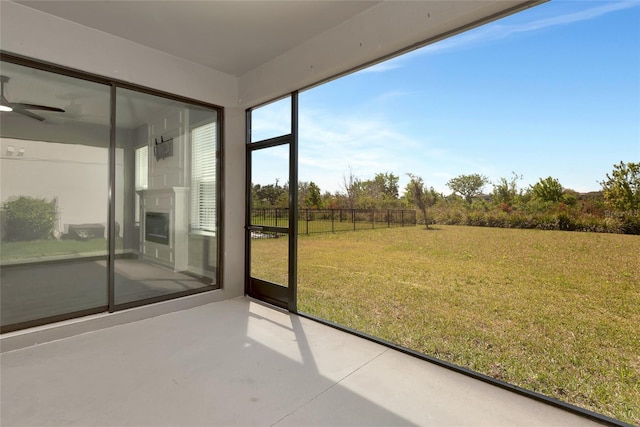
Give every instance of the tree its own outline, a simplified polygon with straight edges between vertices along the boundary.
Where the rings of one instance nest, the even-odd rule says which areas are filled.
[[[429,221],[427,215],[427,209],[435,203],[437,195],[433,187],[427,189],[422,178],[410,173],[405,174],[411,179],[405,188],[405,197],[408,203],[415,205],[421,210],[425,223],[425,227],[429,230]]]
[[[298,205],[301,207],[305,205],[305,200],[306,200],[308,196],[309,186],[309,182],[303,181],[299,181],[298,184]]]
[[[399,177],[391,173],[377,173],[373,180],[367,181],[370,185],[373,195],[377,197],[394,200],[398,199],[399,191],[398,185]]]
[[[544,201],[549,202],[558,202],[562,200],[564,189],[558,180],[549,176],[545,179],[540,178],[540,179],[535,185],[531,186],[533,196]]]
[[[279,180],[276,179],[276,183],[263,186],[259,184],[255,184],[255,195],[258,200],[262,202],[268,203],[268,206],[273,207],[282,204],[283,199],[287,201],[288,185],[283,187],[279,185]],[[286,207],[286,201],[284,206],[281,207]]]
[[[497,203],[497,204],[504,203],[509,205],[513,203],[520,194],[518,190],[517,183],[518,181],[523,179],[523,176],[513,172],[510,181],[503,177],[501,177],[499,183],[493,185],[493,191],[492,195],[493,201]]]
[[[355,193],[358,194],[358,199],[355,205],[356,208],[367,209],[380,209],[392,207],[398,203],[398,185],[399,177],[391,173],[376,173],[373,179],[364,180],[362,181],[358,180],[355,184],[356,189]]]
[[[640,163],[632,163],[634,162],[625,163],[621,161],[619,164],[615,165],[611,175],[606,174],[606,180],[600,183],[603,189],[604,197],[606,206],[610,209],[622,212],[638,212],[640,209]]]
[[[279,189],[279,193],[276,202],[275,206],[278,208],[288,208],[289,206],[290,193],[289,182],[287,181],[283,187],[282,185]]]
[[[304,205],[309,208],[322,208],[322,202],[323,202],[320,188],[312,181],[308,185],[307,194],[304,200]]]
[[[347,176],[343,175],[343,188],[347,195],[349,203],[349,208],[354,209],[357,203],[360,190],[360,180],[354,175],[351,167],[349,167],[349,175]]]
[[[482,193],[483,187],[490,182],[486,176],[478,174],[471,174],[469,175],[461,175],[448,181],[446,185],[454,192],[465,198],[467,203],[471,203],[473,198]]]

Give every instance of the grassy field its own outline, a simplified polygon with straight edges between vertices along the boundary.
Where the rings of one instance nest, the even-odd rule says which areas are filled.
[[[299,240],[299,310],[382,338],[401,345],[506,381],[627,422],[640,424],[640,237],[626,235],[450,226],[435,226],[434,230],[411,227],[301,236]],[[254,264],[255,270],[281,269],[286,261],[286,240],[272,239],[254,242],[253,249],[265,263]]]
[[[95,238],[84,241],[68,240],[55,240],[55,239],[31,241],[3,242],[0,245],[0,260],[5,261],[11,261],[15,260],[43,258],[68,255],[74,255],[100,253],[106,254],[107,250],[107,243],[106,239]]]

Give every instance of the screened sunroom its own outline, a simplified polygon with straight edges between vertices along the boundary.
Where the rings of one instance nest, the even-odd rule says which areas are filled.
[[[615,424],[619,421],[452,363],[300,309],[301,265],[311,259],[301,235],[323,220],[333,232],[416,226],[419,214],[413,209],[390,207],[380,212],[327,208],[322,217],[316,205],[301,214],[301,177],[300,110],[306,91],[377,64],[540,5],[543,1],[135,1],[1,1],[0,74],[2,78],[2,111],[0,115],[0,195],[2,228],[0,262],[3,425],[326,425],[559,424],[568,425]],[[255,192],[257,188],[279,191],[277,205]],[[334,264],[322,267],[357,276],[346,266]],[[396,303],[389,302],[390,312],[403,311]]]

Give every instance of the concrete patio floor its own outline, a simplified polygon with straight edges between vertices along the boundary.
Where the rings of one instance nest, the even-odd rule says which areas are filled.
[[[237,425],[294,426],[312,425],[533,426],[584,426],[596,424],[587,419],[451,371],[377,344],[306,319],[267,307],[246,298],[236,298],[4,353],[1,357],[1,426],[216,426]]]

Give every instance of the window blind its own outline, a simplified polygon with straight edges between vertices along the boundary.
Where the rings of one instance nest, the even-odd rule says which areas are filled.
[[[192,229],[207,231],[214,231],[216,224],[216,123],[214,122],[193,129],[192,134],[192,171],[191,194],[191,225]]]
[[[148,187],[149,165],[148,160],[149,146],[143,146],[135,150],[135,190],[147,189]],[[134,217],[135,223],[139,224],[140,220],[140,195],[136,193],[135,198],[135,212]]]

